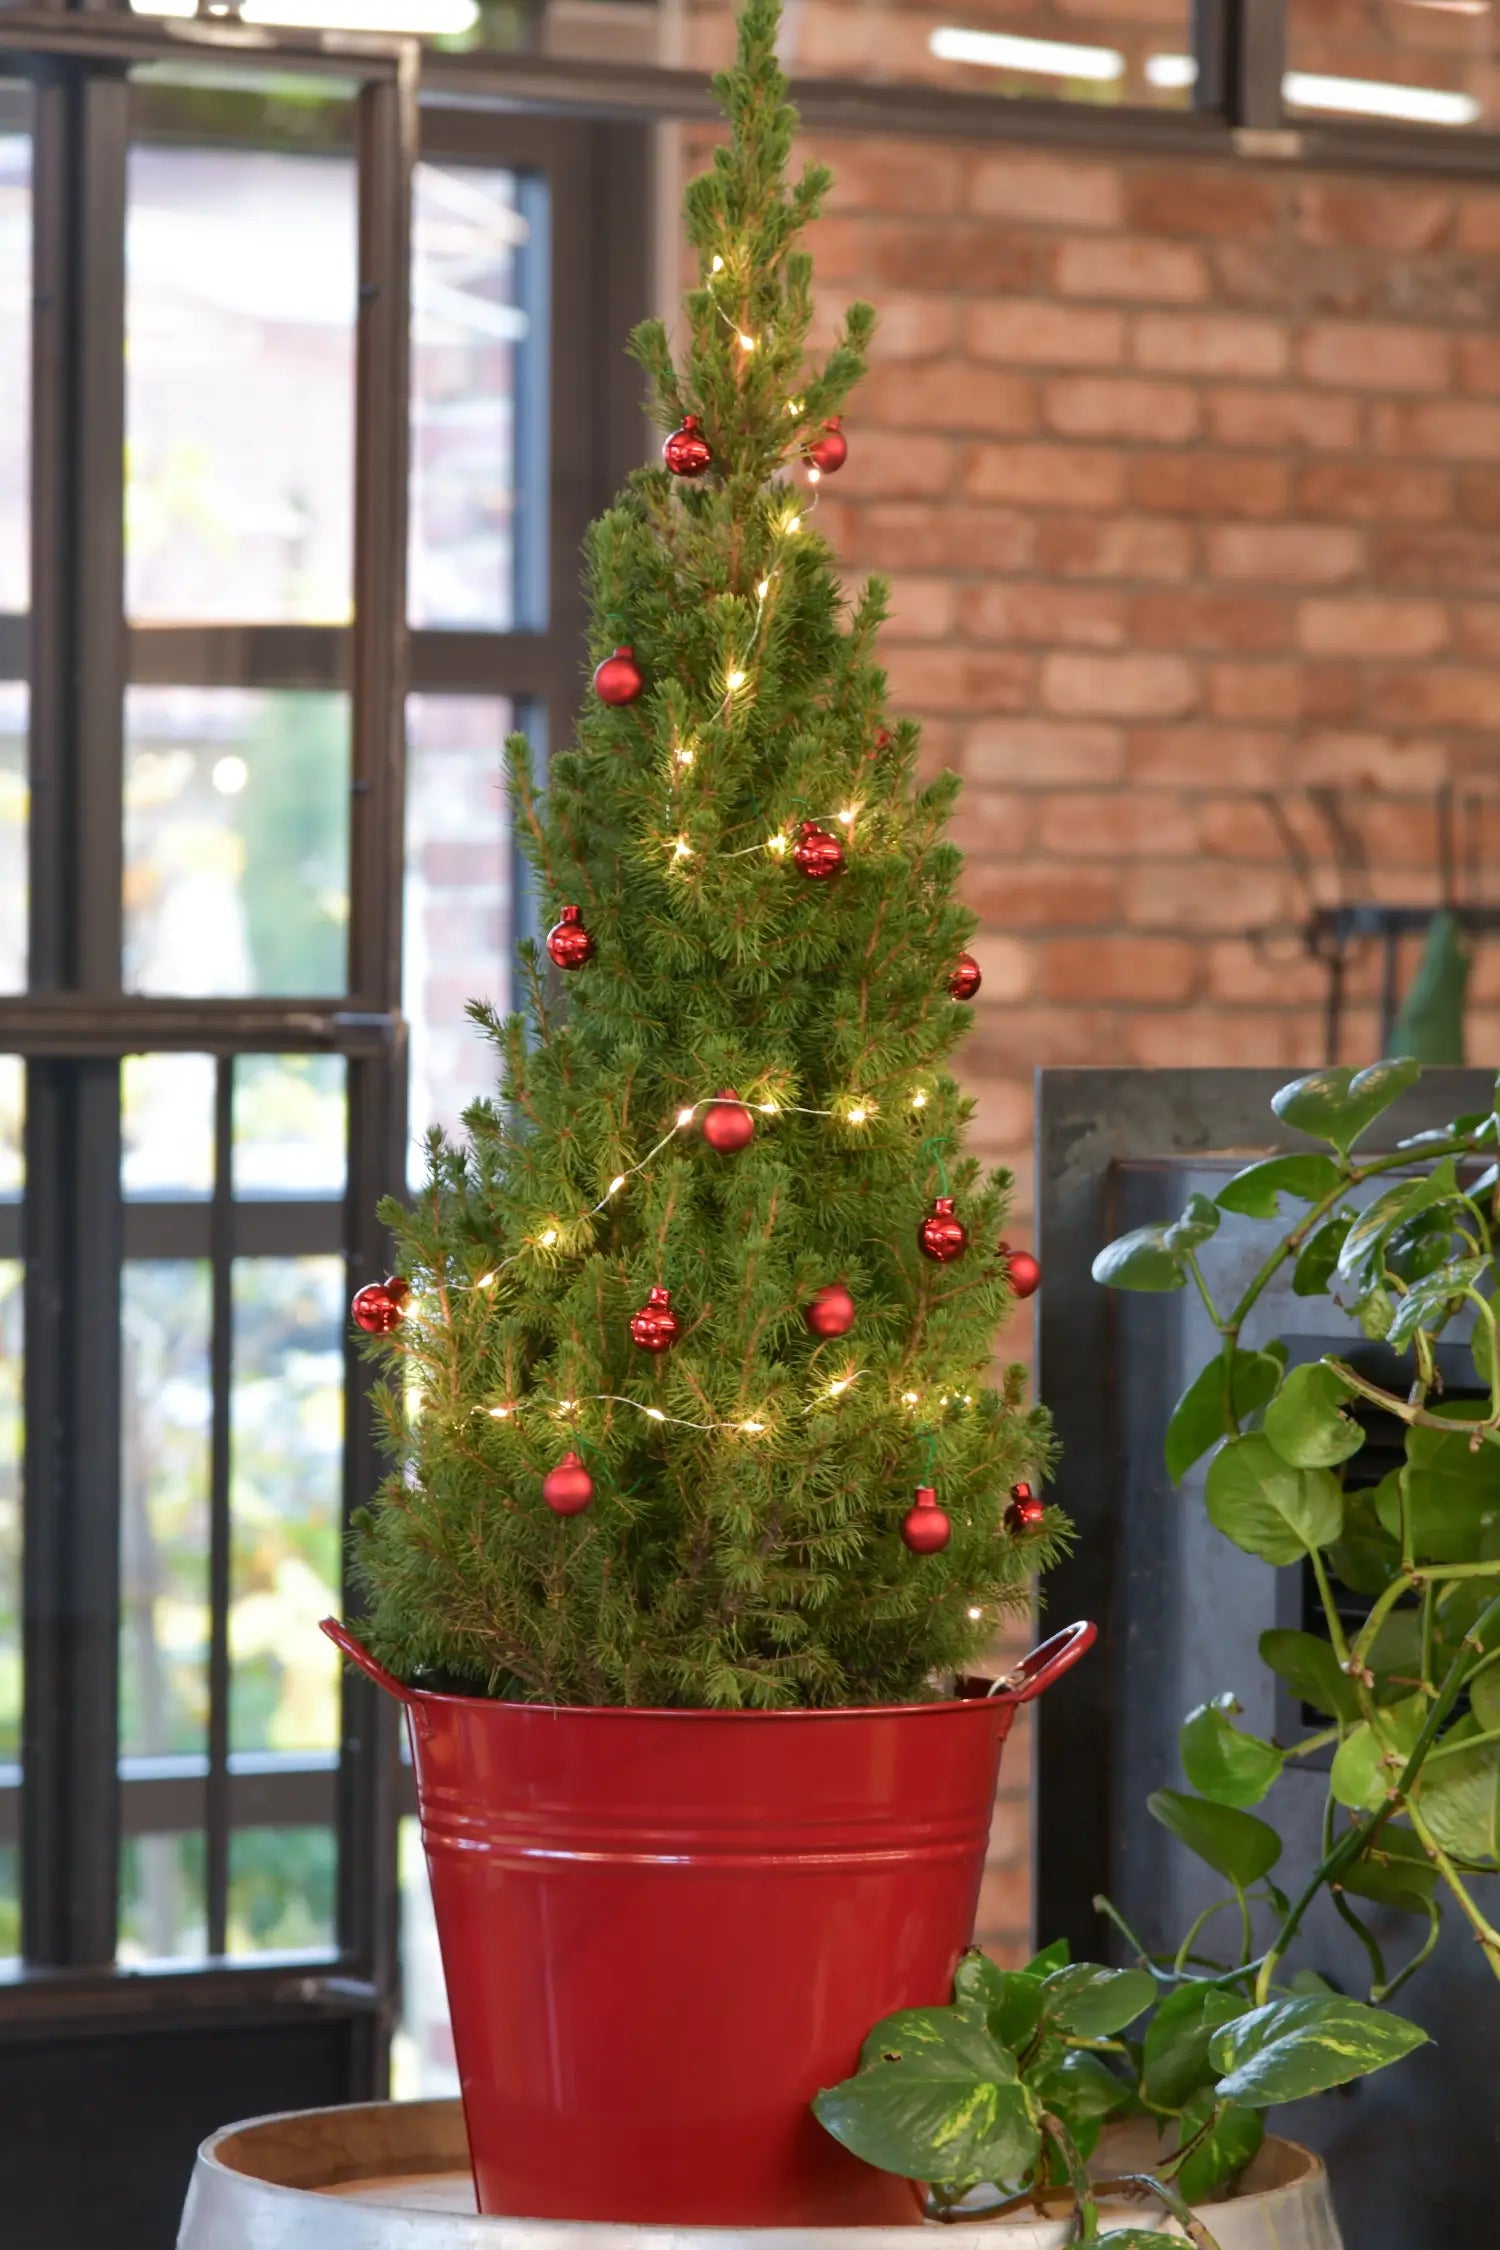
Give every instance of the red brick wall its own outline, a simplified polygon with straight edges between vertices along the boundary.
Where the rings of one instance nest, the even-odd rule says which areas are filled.
[[[979,1099],[978,1144],[1018,1175],[1018,1239],[1029,1231],[1031,1071],[1043,1063],[1315,1065],[1322,1054],[1321,977],[1293,936],[1308,904],[1266,797],[1273,794],[1307,852],[1321,898],[1338,895],[1321,789],[1369,854],[1362,891],[1424,902],[1438,898],[1437,790],[1484,797],[1460,823],[1470,856],[1493,867],[1500,844],[1500,342],[1500,191],[1203,161],[1180,162],[828,137],[819,147],[838,183],[814,242],[825,330],[851,295],[868,295],[881,313],[871,375],[852,405],[849,465],[821,488],[817,518],[850,570],[891,576],[894,617],[882,643],[896,705],[923,718],[928,755],[966,777],[960,822],[985,981],[961,1067]],[[1024,1757],[1011,1758],[981,1925],[1002,1951],[1024,1941],[1028,1804]],[[1471,1059],[1500,1056],[1500,944],[1477,965]],[[1357,970],[1343,1059],[1377,1052],[1374,960]],[[1003,1341],[1024,1355],[1028,1321]]]

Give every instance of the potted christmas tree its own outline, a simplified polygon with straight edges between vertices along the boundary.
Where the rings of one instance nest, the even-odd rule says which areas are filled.
[[[845,462],[840,410],[861,371],[874,315],[856,305],[822,366],[809,363],[810,260],[797,241],[829,185],[818,167],[786,180],[795,119],[775,57],[776,0],[749,0],[734,68],[718,80],[731,134],[686,200],[700,271],[680,370],[656,322],[635,335],[667,441],[588,539],[596,670],[576,739],[539,791],[524,737],[509,746],[515,821],[554,920],[545,953],[523,951],[524,1014],[473,1012],[500,1052],[500,1098],[473,1106],[462,1146],[431,1135],[428,1184],[412,1208],[387,1207],[400,1272],[359,1292],[354,1313],[388,1363],[382,1406],[394,1467],[357,1537],[369,1652],[333,1626],[341,1645],[407,1704],[481,2209],[520,2215],[735,2223],[916,2218],[914,2190],[860,2164],[815,2124],[809,2098],[852,2066],[868,2023],[893,2008],[942,2000],[971,1931],[1000,1750],[1015,1706],[1074,1660],[1092,1629],[1072,1628],[1005,1683],[967,1678],[1007,1611],[1022,1609],[1063,1528],[1032,1493],[1049,1441],[1017,1371],[988,1387],[995,1330],[1036,1269],[1000,1239],[1009,1180],[962,1153],[967,1106],[945,1068],[979,982],[946,826],[957,780],[917,784],[918,729],[888,722],[874,648],[885,592],[873,582],[849,605],[813,520],[817,482]]]

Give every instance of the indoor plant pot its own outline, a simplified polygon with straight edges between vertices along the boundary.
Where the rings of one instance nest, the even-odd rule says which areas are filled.
[[[1268,2137],[1229,2198],[1199,2207],[1219,2250],[1343,2250],[1324,2165],[1316,2154],[1287,2139]],[[1042,2218],[1031,2212],[1018,2212],[988,2222],[1000,2237],[994,2250],[1057,2250],[1076,2237],[1072,2215]],[[1150,2166],[1156,2141],[1150,2128],[1129,2124],[1108,2129],[1092,2171],[1098,2174]],[[1183,2234],[1179,2222],[1156,2209],[1148,2199],[1100,2198],[1099,2215],[1103,2228],[1147,2227],[1172,2238]],[[970,2232],[960,2221],[956,2231]]]
[[[330,1638],[406,1708],[480,2210],[504,2215],[690,2224],[904,2223],[920,2217],[911,2183],[861,2165],[815,2123],[810,2097],[851,2067],[870,2022],[898,2008],[940,2001],[971,1935],[1000,1756],[1016,1710],[1065,1672],[1095,1638],[1082,1623],[1051,1638],[1006,1679],[942,1701],[910,1706],[765,1712],[531,1705],[418,1691],[398,1683],[341,1625],[328,1621]]]

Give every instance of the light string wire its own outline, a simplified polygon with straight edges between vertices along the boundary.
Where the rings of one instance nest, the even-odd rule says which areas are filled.
[[[742,1108],[763,1116],[796,1115],[840,1120],[858,1129],[879,1112],[874,1100],[854,1100],[844,1107],[830,1109],[773,1100],[752,1103],[718,1092],[701,1097],[679,1110],[671,1127],[637,1162],[615,1176],[597,1202],[578,1216],[579,1225],[600,1215],[633,1178],[645,1171],[668,1146],[695,1123],[700,1111],[719,1105]],[[435,1282],[429,1290],[410,1289],[408,1296],[410,1302],[445,1291],[460,1294],[489,1291],[507,1269],[535,1250],[554,1248],[563,1230],[551,1221],[542,1231],[472,1281],[450,1280]],[[926,1089],[917,1089],[910,1098],[910,1108],[920,1111],[930,1099]]]
[[[551,1408],[557,1419],[573,1420],[580,1406],[591,1404],[617,1404],[630,1407],[651,1422],[706,1432],[731,1432],[747,1435],[763,1435],[771,1426],[770,1422],[754,1417],[705,1421],[679,1416],[624,1394],[581,1394],[573,1399],[537,1394],[523,1401],[473,1409],[474,1413],[496,1420],[519,1419],[523,1411]],[[792,1411],[792,1418],[806,1417],[843,1395],[859,1380],[863,1370],[856,1369],[828,1384],[818,1397]]]

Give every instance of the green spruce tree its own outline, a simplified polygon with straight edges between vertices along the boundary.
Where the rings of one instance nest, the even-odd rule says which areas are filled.
[[[373,1649],[403,1677],[523,1699],[631,1705],[838,1706],[919,1699],[975,1658],[1055,1549],[1062,1521],[1006,1527],[1010,1484],[1044,1467],[1049,1436],[1016,1368],[989,1387],[994,1336],[1011,1300],[999,1241],[1010,1182],[962,1153],[969,1109],[943,1065],[971,1019],[947,983],[975,921],[954,895],[961,855],[945,838],[957,777],[917,785],[918,729],[884,720],[885,681],[873,655],[887,590],[871,580],[851,605],[815,527],[807,460],[862,371],[875,316],[856,304],[820,368],[808,362],[812,262],[797,240],[830,185],[820,166],[787,181],[795,119],[775,56],[777,0],[747,0],[735,66],[717,81],[731,133],[685,201],[701,279],[685,300],[689,343],[679,370],[659,322],[634,336],[665,430],[696,415],[713,459],[696,478],[643,469],[588,538],[594,662],[628,645],[644,682],[634,701],[588,700],[576,740],[539,786],[523,736],[509,745],[515,822],[552,915],[577,908],[594,951],[564,977],[523,947],[526,1012],[502,1020],[473,1009],[501,1056],[500,1098],[473,1106],[462,1147],[431,1134],[429,1184],[412,1209],[386,1208],[411,1296],[390,1338],[383,1413],[395,1466],[357,1541]],[[918,1486],[933,1487],[952,1532],[941,1552],[912,1552],[901,1530]],[[968,1248],[948,1264],[922,1254],[917,1231],[940,1194],[952,1195]],[[732,1153],[704,1139],[707,1099],[724,1088],[741,1096],[754,1138]],[[667,1289],[680,1334],[668,1351],[642,1350],[630,1324],[654,1287]],[[580,1514],[553,1513],[543,1482],[568,1451],[578,1455],[594,1494]],[[820,1290],[843,1285],[856,1309],[846,1334],[812,1334],[806,1312]],[[842,872],[810,877],[795,854],[807,820],[840,845]]]

